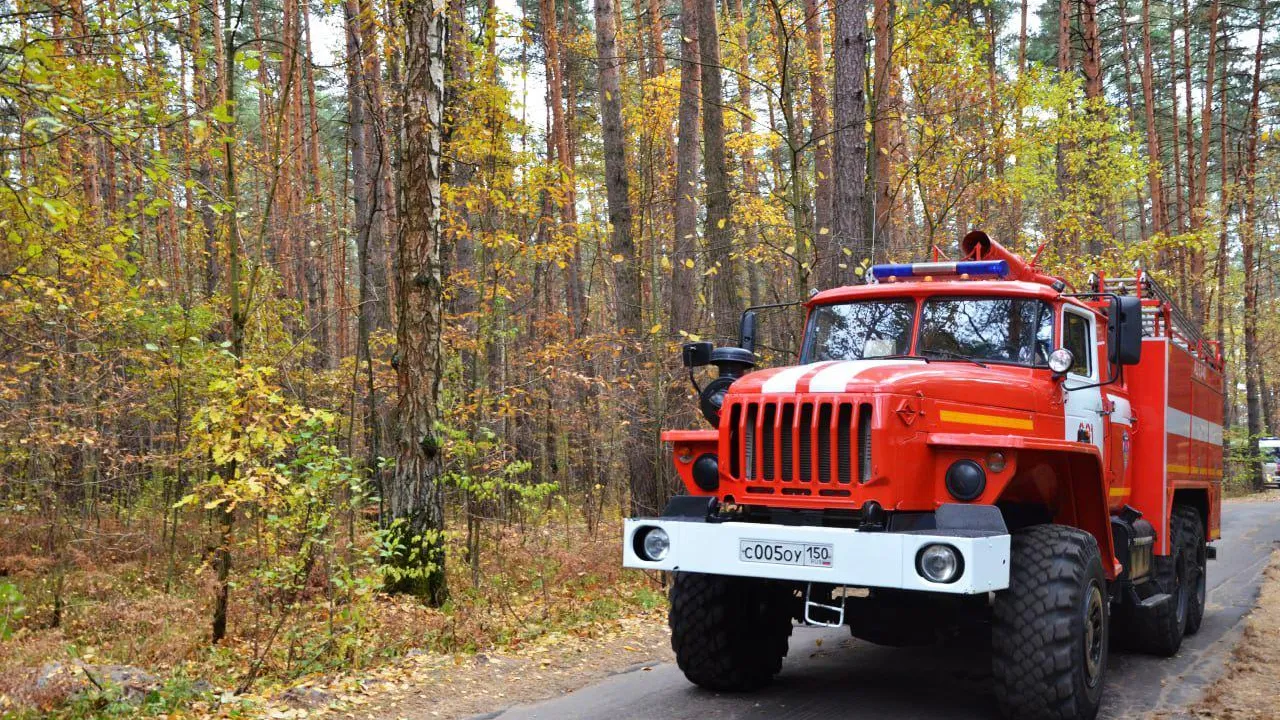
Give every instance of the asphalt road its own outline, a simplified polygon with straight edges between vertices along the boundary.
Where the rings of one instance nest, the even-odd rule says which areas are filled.
[[[989,689],[989,656],[982,650],[939,648],[884,648],[850,638],[846,630],[796,628],[782,672],[770,688],[748,695],[716,694],[691,686],[673,664],[639,667],[562,697],[530,705],[516,706],[484,717],[506,720],[655,719],[768,718],[778,720],[850,718],[988,718],[995,715],[994,699]],[[1239,621],[1255,602],[1263,569],[1280,534],[1280,502],[1225,503],[1217,559],[1209,562],[1207,611],[1200,633],[1185,640],[1177,657],[1166,659],[1112,652],[1102,718],[1131,718],[1153,710],[1177,710],[1198,697],[1201,690],[1222,672],[1226,657],[1240,633]]]

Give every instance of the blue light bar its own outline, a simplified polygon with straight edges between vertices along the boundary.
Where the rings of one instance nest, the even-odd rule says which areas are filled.
[[[872,266],[871,275],[876,280],[932,276],[956,276],[963,275],[987,277],[1007,277],[1009,269],[1006,260],[987,261],[939,262],[904,264],[883,264]]]

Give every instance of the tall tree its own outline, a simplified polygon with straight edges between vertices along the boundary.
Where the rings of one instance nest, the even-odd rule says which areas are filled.
[[[397,333],[398,438],[395,473],[385,493],[391,521],[390,554],[386,559],[385,586],[389,591],[413,594],[438,607],[447,597],[444,542],[444,487],[442,483],[442,444],[436,429],[440,383],[444,367],[441,340],[443,321],[441,264],[441,128],[443,97],[445,8],[443,0],[409,0],[403,5],[404,55],[402,170],[400,175],[401,223],[398,240]]]
[[[611,235],[610,250],[619,261],[615,263],[614,298],[618,329],[628,342],[623,351],[622,374],[632,376],[639,370],[638,345],[644,331],[640,284],[640,261],[633,236],[632,213],[622,110],[622,94],[620,70],[624,58],[620,56],[617,41],[617,9],[613,0],[595,0],[595,25],[608,214]],[[661,510],[651,425],[641,414],[633,411],[628,428],[627,455],[632,512],[638,515],[653,514]]]
[[[1131,126],[1137,127],[1135,95],[1131,70],[1133,66],[1132,53],[1129,35],[1129,28],[1130,24],[1126,0],[1119,0],[1118,7],[1120,19],[1119,23],[1127,118]],[[1145,196],[1139,184],[1135,188],[1136,201],[1138,210],[1136,214],[1139,226],[1139,238],[1144,241],[1150,236],[1149,223],[1150,219],[1145,211]]]
[[[834,38],[834,100],[833,107],[834,141],[833,240],[829,256],[817,261],[828,286],[851,284],[857,280],[855,269],[862,260],[875,261],[884,248],[872,248],[867,237],[866,184],[866,79],[867,23],[865,0],[836,0]]]
[[[246,309],[251,298],[245,299],[241,271],[242,238],[239,221],[240,197],[238,172],[236,162],[237,125],[239,97],[234,59],[238,44],[238,21],[232,21],[232,0],[224,0],[221,35],[215,34],[218,38],[215,51],[219,63],[220,99],[227,116],[222,124],[224,200],[228,208],[225,234],[228,250],[228,300],[230,347],[234,369],[238,372],[243,363],[245,335],[248,317]],[[215,556],[217,587],[212,624],[212,639],[216,644],[226,636],[229,605],[232,544],[236,515],[232,503],[222,503],[218,508],[220,540]],[[238,474],[237,460],[234,455],[213,472],[226,483]]]
[[[693,301],[697,246],[699,131],[700,92],[699,19],[699,0],[681,0],[681,38],[680,89],[677,120],[676,162],[671,279],[669,321],[672,332],[693,332],[696,307]]]
[[[898,140],[898,118],[900,98],[899,84],[895,77],[894,54],[894,17],[896,13],[896,0],[875,0],[873,4],[874,32],[874,61],[872,91],[872,148],[869,155],[873,176],[874,210],[872,236],[875,244],[888,250],[896,248],[893,207],[895,199],[894,178],[896,171],[896,147]]]
[[[708,248],[709,269],[712,273],[712,307],[716,334],[722,338],[733,337],[738,303],[734,269],[731,218],[731,201],[725,145],[725,132],[723,107],[722,70],[716,0],[698,0],[699,26],[698,40],[700,51],[702,112],[704,147],[704,175],[706,183],[706,213],[705,236]]]
[[[1159,131],[1155,119],[1154,78],[1150,15],[1150,0],[1142,0],[1141,22],[1142,30],[1143,59],[1140,73],[1142,88],[1146,128],[1149,195],[1151,199],[1151,226],[1154,233],[1165,233],[1169,231],[1160,165],[1161,159],[1161,147]]]
[[[818,0],[805,0],[804,7],[805,17],[804,22],[805,32],[812,135],[810,144],[814,147],[814,199],[815,203],[814,226],[815,236],[821,239],[830,234],[832,230],[833,197],[832,190],[833,174],[831,124],[829,113],[827,81],[825,70],[827,58],[825,51],[823,23]]]
[[[1258,13],[1257,38],[1253,62],[1252,89],[1245,131],[1245,165],[1244,169],[1243,223],[1241,234],[1244,292],[1243,321],[1247,421],[1252,460],[1249,464],[1247,477],[1253,490],[1261,491],[1264,481],[1259,455],[1258,439],[1263,433],[1264,416],[1262,404],[1262,394],[1265,390],[1258,339],[1258,310],[1257,245],[1258,205],[1256,189],[1259,155],[1259,140],[1267,9],[1267,0],[1260,0]]]
[[[1057,66],[1058,72],[1065,75],[1072,72],[1072,57],[1071,32],[1073,4],[1073,0],[1059,0],[1058,7],[1057,50]]]

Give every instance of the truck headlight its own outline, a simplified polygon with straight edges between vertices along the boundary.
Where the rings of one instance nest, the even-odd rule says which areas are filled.
[[[661,527],[642,527],[637,531],[635,547],[638,555],[646,561],[655,562],[663,560],[668,555],[670,547],[670,540],[668,535]]]
[[[1067,373],[1074,364],[1075,360],[1073,353],[1068,348],[1059,348],[1050,353],[1048,360],[1048,366],[1053,373],[1060,375]]]
[[[943,544],[931,544],[923,547],[917,555],[916,563],[917,571],[923,578],[931,582],[943,584],[951,583],[957,580],[963,572],[963,560],[958,551],[952,546]]]

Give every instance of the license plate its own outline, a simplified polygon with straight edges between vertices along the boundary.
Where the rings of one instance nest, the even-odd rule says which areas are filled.
[[[747,562],[816,567],[831,567],[833,560],[833,545],[827,544],[741,539],[739,553],[740,561]]]

